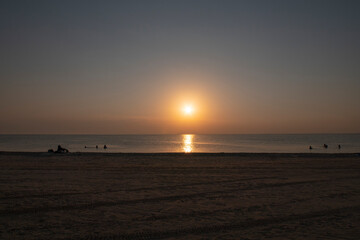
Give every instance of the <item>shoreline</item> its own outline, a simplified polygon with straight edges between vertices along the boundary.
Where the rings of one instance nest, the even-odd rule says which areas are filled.
[[[109,155],[118,156],[127,156],[125,155],[134,156],[152,156],[156,155],[163,156],[240,156],[244,157],[249,156],[258,156],[287,157],[291,156],[294,157],[327,157],[331,156],[336,157],[349,157],[360,156],[360,152],[348,153],[301,153],[303,152],[295,153],[285,153],[263,152],[193,152],[189,153],[179,152],[79,152],[59,153],[37,152],[33,152],[25,151],[27,152],[17,151],[0,151],[0,155],[33,155],[56,156],[73,156],[80,155],[84,156],[86,155],[93,156],[95,155],[100,156],[104,155],[111,156]]]

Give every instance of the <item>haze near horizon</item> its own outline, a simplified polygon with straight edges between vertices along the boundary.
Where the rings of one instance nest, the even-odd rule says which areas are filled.
[[[3,1],[0,11],[0,107],[1,111],[0,134],[45,133],[72,134],[227,133],[360,133],[359,93],[360,85],[360,18],[358,12],[360,1],[229,1],[189,1],[178,1]]]

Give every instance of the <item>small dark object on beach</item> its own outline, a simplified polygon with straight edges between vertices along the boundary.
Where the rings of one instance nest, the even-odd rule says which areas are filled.
[[[96,149],[98,149],[98,145],[96,145]]]
[[[341,149],[341,145],[339,143],[338,148],[339,149]]]
[[[313,149],[311,145],[310,144],[309,148],[311,151]]]
[[[104,145],[104,149],[107,149],[107,147],[108,146]]]
[[[325,146],[323,147],[327,149],[328,147],[328,145],[327,144],[322,145]]]
[[[61,145],[58,145],[58,147],[57,151],[54,152],[57,153],[68,153],[69,152],[68,149],[62,148]]]
[[[54,150],[53,149],[49,149],[48,152],[49,153],[54,153]]]

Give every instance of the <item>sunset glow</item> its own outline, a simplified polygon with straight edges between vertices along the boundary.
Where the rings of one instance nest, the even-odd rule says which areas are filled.
[[[187,115],[192,115],[194,112],[194,107],[191,105],[185,105],[183,109],[184,114]]]

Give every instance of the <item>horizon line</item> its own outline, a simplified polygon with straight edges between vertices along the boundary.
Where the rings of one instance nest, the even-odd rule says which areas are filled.
[[[337,133],[326,132],[322,133],[116,133],[112,134],[104,133],[0,133],[0,135],[95,135],[104,136],[109,135],[107,136],[126,135],[327,135],[334,134],[332,135],[339,134],[360,134],[360,132],[348,133],[349,132]]]

